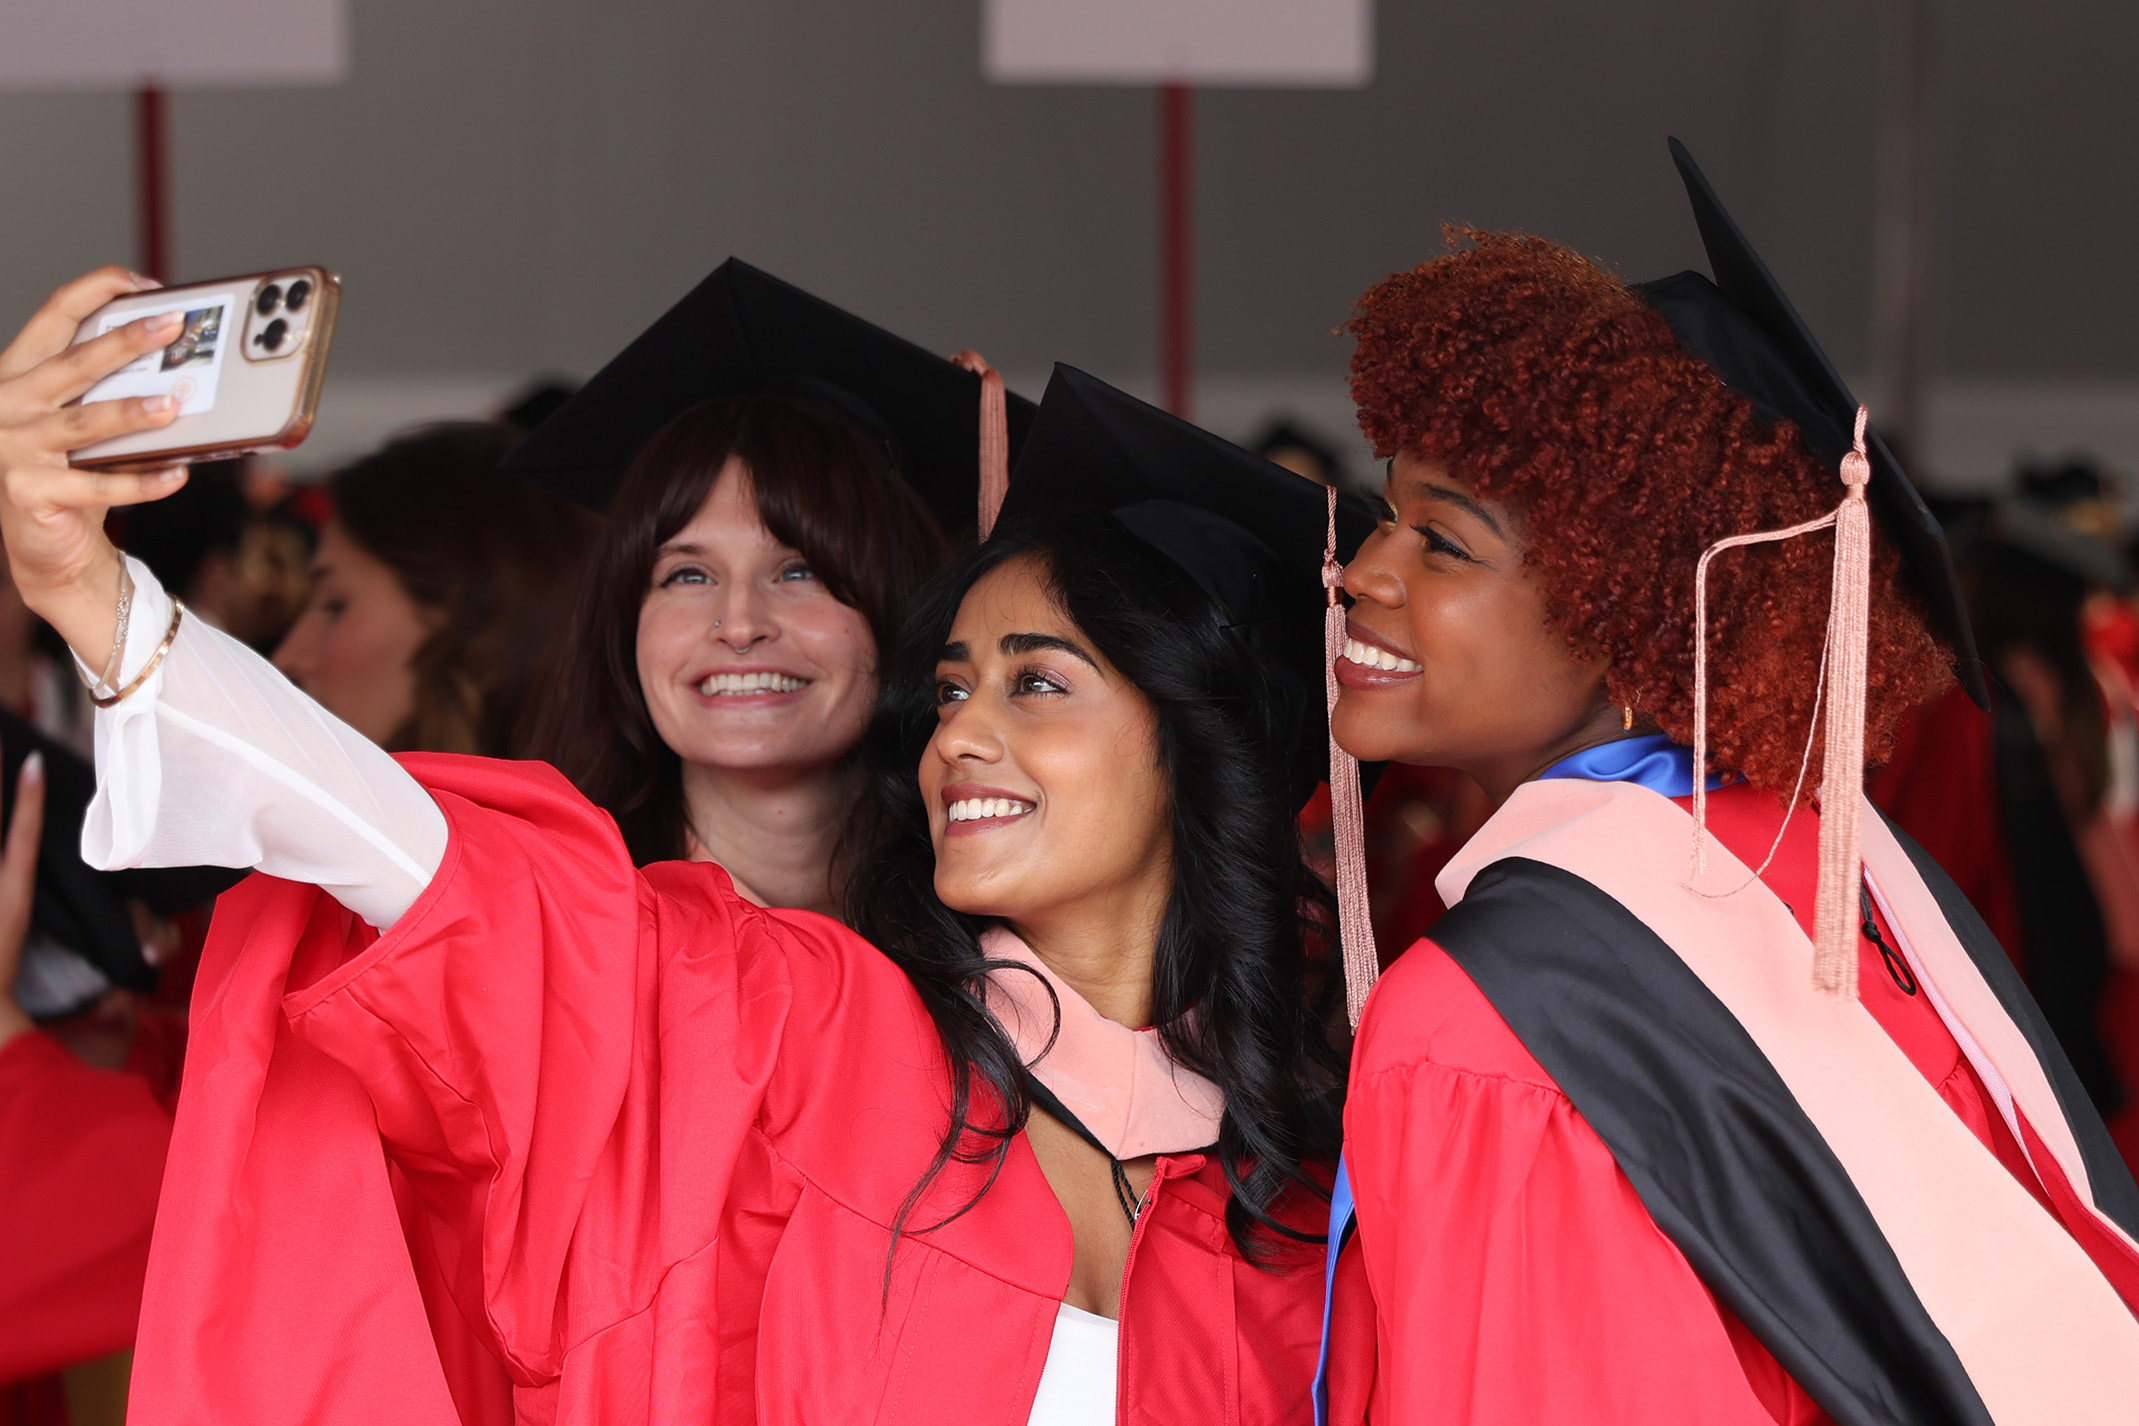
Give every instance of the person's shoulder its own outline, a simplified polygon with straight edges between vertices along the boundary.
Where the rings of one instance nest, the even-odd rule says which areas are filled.
[[[394,760],[428,789],[447,791],[479,801],[489,800],[485,793],[504,801],[561,799],[585,802],[585,798],[559,770],[547,762],[498,758],[466,753],[428,752],[394,753]]]
[[[828,916],[800,909],[759,906],[739,896],[728,873],[715,862],[676,861],[650,863],[639,874],[663,929],[670,956],[690,959],[704,947],[709,935],[734,943],[748,958],[778,960],[784,977],[795,985],[796,1000],[851,1013],[861,1008],[854,998],[918,1004],[909,980],[877,947],[849,927]]]
[[[836,995],[854,1000],[847,1013],[888,1018],[904,1026],[929,1026],[928,1035],[933,1036],[932,1024],[910,977],[876,945],[845,924],[827,915],[795,908],[759,908],[759,913],[784,941],[796,979],[813,983],[822,998]]]
[[[1429,1066],[1482,1079],[1497,1080],[1558,1092],[1558,1087],[1463,968],[1430,938],[1423,938],[1397,958],[1377,982],[1363,1014],[1354,1047],[1352,1077],[1355,1088],[1376,1077]]]
[[[592,802],[552,765],[542,762],[445,753],[397,753],[396,760],[437,801],[457,836],[466,837],[477,829],[521,842],[534,838],[564,846],[611,874],[630,863],[613,817]]]

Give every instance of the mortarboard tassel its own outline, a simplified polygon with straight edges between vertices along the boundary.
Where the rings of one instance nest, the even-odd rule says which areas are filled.
[[[1364,861],[1363,801],[1357,759],[1338,745],[1333,732],[1330,737],[1329,782],[1331,793],[1340,944],[1345,977],[1348,1020],[1355,1030],[1379,971],[1378,952],[1374,942]],[[1325,672],[1327,711],[1333,714],[1339,695],[1334,666],[1345,644],[1345,607],[1339,597],[1344,571],[1336,556],[1336,516],[1338,493],[1333,486],[1328,492],[1328,530],[1322,575],[1327,597],[1325,617]]]
[[[1870,516],[1865,494],[1871,472],[1866,446],[1867,410],[1858,406],[1853,449],[1839,463],[1846,494],[1840,505],[1826,516],[1787,529],[1728,538],[1708,548],[1698,564],[1696,581],[1694,871],[1704,870],[1707,754],[1706,581],[1709,561],[1726,550],[1752,544],[1779,541],[1832,526],[1836,531],[1830,613],[1806,754],[1808,763],[1823,701],[1827,704],[1820,797],[1819,870],[1815,917],[1814,981],[1819,990],[1842,999],[1856,999],[1859,890],[1862,881],[1861,816],[1864,760],[1870,566]]]
[[[1865,712],[1868,672],[1868,615],[1870,568],[1870,518],[1866,494],[1871,471],[1865,441],[1866,411],[1859,406],[1853,448],[1841,461],[1841,475],[1849,491],[1837,512],[1836,547],[1828,641],[1829,695],[1821,788],[1820,869],[1816,907],[1815,982],[1828,994],[1855,999],[1862,867],[1860,822],[1865,754]]]
[[[983,385],[979,413],[979,491],[977,517],[977,539],[987,541],[1006,496],[1009,474],[1009,449],[1006,388],[1003,378],[977,351],[965,348],[951,358],[953,363],[980,376]]]

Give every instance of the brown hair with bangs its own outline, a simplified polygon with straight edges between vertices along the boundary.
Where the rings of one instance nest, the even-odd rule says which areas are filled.
[[[647,442],[624,477],[584,585],[561,664],[563,674],[541,722],[541,752],[615,819],[637,864],[685,856],[688,833],[679,756],[659,738],[639,682],[636,651],[638,621],[659,551],[698,514],[731,457],[747,471],[759,516],[773,538],[801,553],[833,596],[865,616],[879,651],[890,649],[911,599],[948,555],[947,542],[923,502],[896,473],[884,445],[831,407],[798,397],[758,396],[717,398],[683,412]]]

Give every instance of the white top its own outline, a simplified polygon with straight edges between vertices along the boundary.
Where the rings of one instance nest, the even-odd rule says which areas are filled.
[[[257,869],[285,879],[316,885],[379,930],[390,926],[413,904],[442,863],[448,832],[445,817],[425,789],[385,752],[327,712],[245,645],[200,620],[188,616],[159,669],[127,699],[94,717],[98,789],[83,823],[83,860],[98,868],[212,865]],[[1062,1304],[1030,1419],[1031,1426],[1101,1426],[1114,1421],[1117,1323]],[[127,559],[136,587],[118,685],[122,687],[148,663],[170,623],[173,603],[144,564]]]
[[[1118,1322],[1064,1303],[1059,1308],[1049,1351],[1028,1422],[1030,1426],[1093,1426],[1114,1422],[1117,1388]]]
[[[209,865],[256,869],[318,887],[383,931],[411,906],[442,862],[448,834],[444,816],[426,790],[385,752],[319,706],[243,643],[189,615],[163,662],[138,691],[94,718],[98,789],[84,820],[81,852],[88,864],[102,868]],[[144,564],[127,559],[136,585],[119,686],[145,668],[169,626],[173,604]]]

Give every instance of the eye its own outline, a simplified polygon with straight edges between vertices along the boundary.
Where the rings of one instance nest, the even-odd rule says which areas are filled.
[[[963,701],[970,697],[970,692],[950,679],[938,680],[936,691],[936,702],[939,707],[953,703]]]
[[[1067,692],[1066,685],[1051,674],[1036,670],[1026,670],[1017,674],[1013,682],[1013,695],[1041,695]]]
[[[817,578],[814,572],[807,564],[796,562],[782,568],[776,577],[779,582],[813,581]]]
[[[324,617],[330,620],[337,620],[347,611],[348,605],[347,600],[336,597],[330,597],[321,601],[320,609]]]
[[[710,575],[698,567],[685,565],[672,570],[658,581],[658,587],[667,588],[690,584],[710,584],[712,580]]]
[[[1399,513],[1394,505],[1383,496],[1377,494],[1373,497],[1378,524],[1391,525],[1396,523],[1399,517]]]
[[[1471,562],[1472,558],[1467,552],[1440,532],[1429,526],[1414,526],[1415,530],[1423,537],[1426,553],[1448,556],[1466,562]]]

